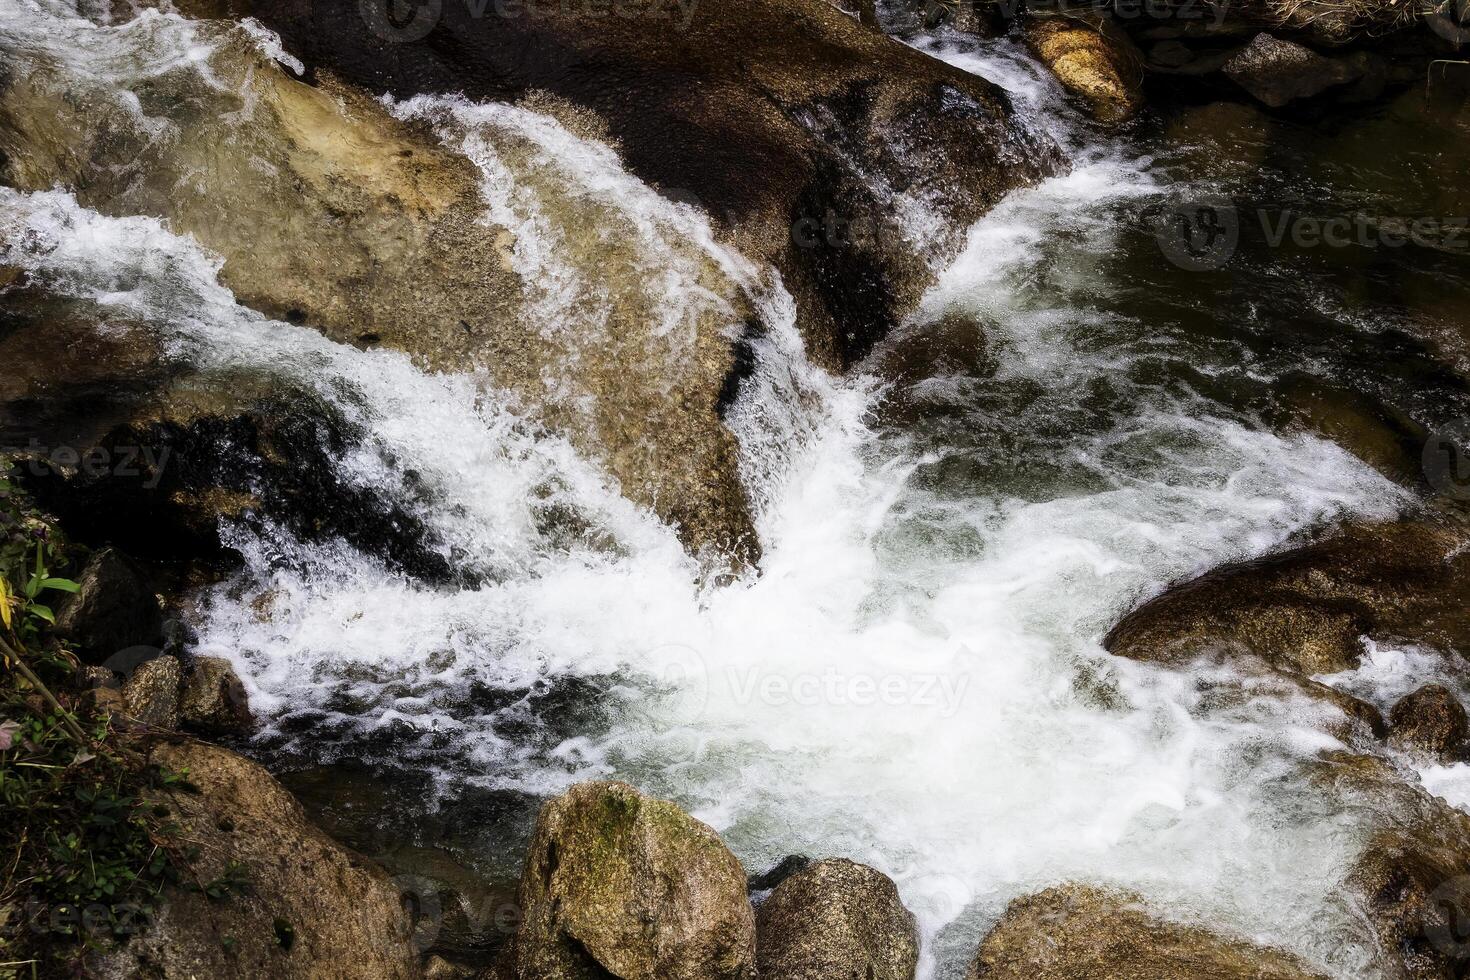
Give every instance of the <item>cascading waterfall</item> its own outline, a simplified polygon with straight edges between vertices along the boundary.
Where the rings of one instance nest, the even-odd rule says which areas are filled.
[[[529,108],[424,98],[391,106],[399,116],[428,119],[483,172],[488,210],[517,232],[516,259],[541,290],[531,308],[537,330],[595,321],[603,288],[586,265],[566,264],[554,222],[536,208],[537,169],[559,159],[580,200],[648,256],[640,287],[662,297],[660,333],[676,337],[717,298],[680,270],[686,255],[710,255],[762,315],[756,369],[731,412],[765,553],[759,574],[720,588],[705,582],[671,530],[621,497],[600,470],[472,375],[427,374],[398,353],[350,348],[242,308],[218,281],[219,260],[151,218],[103,218],[62,192],[0,192],[1,261],[24,268],[49,290],[134,314],[165,333],[173,355],[205,369],[249,368],[310,388],[369,435],[338,467],[346,481],[399,495],[484,581],[464,590],[413,581],[343,543],[302,543],[281,528],[231,530],[246,565],[236,579],[197,597],[198,652],[232,658],[266,724],[261,750],[327,761],[344,756],[432,771],[443,794],[467,784],[551,794],[577,779],[612,775],[678,801],[715,827],[753,870],[793,852],[853,857],[893,876],[924,935],[923,977],[958,977],[984,930],[1014,896],[1069,878],[1133,887],[1163,908],[1291,949],[1342,976],[1365,976],[1369,953],[1350,939],[1351,912],[1331,899],[1333,880],[1361,840],[1355,818],[1310,807],[1299,763],[1334,742],[1321,728],[1327,708],[1267,684],[1245,703],[1209,695],[1244,680],[1221,668],[1166,672],[1108,657],[1098,640],[1127,608],[1172,580],[1226,560],[1256,555],[1332,517],[1393,515],[1401,492],[1346,452],[1315,436],[1284,436],[1185,389],[1150,383],[1141,367],[1172,352],[1140,323],[1100,311],[1091,259],[1159,189],[1146,164],[1112,148],[1092,152],[1034,64],[1005,42],[961,51],[931,40],[933,51],[1012,90],[1019,105],[1075,152],[1073,172],[1010,197],[973,228],[906,333],[957,317],[987,356],[957,360],[902,394],[934,410],[919,421],[886,413],[894,390],[869,372],[838,382],[804,362],[790,300],[771,274],[721,245],[696,209],[668,202],[623,171],[614,152]],[[529,694],[567,688],[594,699],[573,730],[530,709]],[[612,544],[571,547],[544,533],[544,512],[573,511]],[[177,50],[174,63],[205,64],[199,51]]]

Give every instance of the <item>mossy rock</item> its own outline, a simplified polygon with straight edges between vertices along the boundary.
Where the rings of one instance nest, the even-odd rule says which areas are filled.
[[[525,919],[513,949],[514,976],[526,980],[754,980],[755,926],[742,867],[713,831],[669,802],[650,799],[623,782],[582,783],[544,805],[539,817],[518,894]]]

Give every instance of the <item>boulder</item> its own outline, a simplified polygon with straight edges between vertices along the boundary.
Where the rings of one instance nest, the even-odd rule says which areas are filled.
[[[515,975],[522,980],[754,980],[755,926],[742,867],[712,830],[667,802],[651,799],[622,782],[582,783],[546,803],[539,815],[518,893],[524,919],[512,953]]]
[[[488,219],[481,171],[425,124],[401,122],[371,95],[320,74],[313,86],[294,79],[238,24],[195,24],[196,40],[177,56],[208,50],[209,79],[182,67],[130,82],[146,92],[148,126],[138,126],[135,108],[115,95],[130,84],[66,71],[26,70],[32,49],[10,51],[18,71],[0,93],[0,159],[4,182],[22,190],[74,187],[80,203],[108,215],[154,215],[224,258],[219,278],[241,301],[277,319],[312,325],[339,342],[405,351],[425,369],[480,373],[527,417],[568,437],[579,450],[605,467],[627,496],[676,525],[691,550],[739,561],[755,557],[755,537],[738,473],[736,441],[721,417],[736,385],[738,334],[755,319],[751,299],[692,234],[683,236],[678,257],[648,265],[646,249],[631,244],[647,214],[606,209],[557,172],[557,161],[516,146],[525,186],[535,185],[542,213],[562,219],[554,232],[571,244],[529,241],[530,223],[514,231]],[[538,314],[531,310],[553,273],[525,278],[515,249],[533,253],[549,248],[589,279],[580,307]],[[156,18],[127,36],[169,45],[167,22]],[[681,263],[686,279],[671,300],[665,274]],[[166,127],[174,136],[160,141],[151,127]],[[140,48],[139,65],[159,54]]]
[[[1100,19],[1094,24],[1064,17],[1030,18],[1024,29],[1027,45],[1069,91],[1081,96],[1088,102],[1095,117],[1104,122],[1121,122],[1133,116],[1142,106],[1142,56],[1129,38],[1108,21]]]
[[[1151,913],[1135,895],[1069,883],[1014,900],[982,944],[967,974],[967,980],[1104,980],[1116,977],[1137,977],[1152,980],[1304,980],[1320,976],[1285,952],[1257,946],[1197,927],[1163,921]]]
[[[845,977],[861,980],[911,980],[915,976],[920,942],[914,917],[903,905],[892,880],[874,869],[843,859],[820,861],[779,883],[757,910],[757,945],[760,976],[795,980],[826,980]]]
[[[195,0],[256,17],[279,34],[294,56],[374,92],[386,90],[398,97],[454,91],[477,100],[504,100],[532,92],[548,93],[598,118],[630,171],[676,199],[699,203],[751,258],[773,262],[795,298],[808,350],[824,366],[845,367],[857,361],[916,304],[932,277],[931,259],[961,246],[967,226],[1006,192],[1055,172],[1062,163],[1054,145],[1014,120],[1009,99],[997,87],[877,32],[832,4],[795,0],[636,5],[641,14],[576,4],[542,4],[436,5],[410,31],[387,30],[356,0]]]
[[[199,883],[225,882],[223,898],[211,899],[197,888],[169,887],[150,927],[119,949],[94,952],[88,974],[112,980],[144,976],[164,980],[192,980],[204,977],[270,977],[285,980],[418,980],[418,952],[412,944],[413,925],[396,888],[380,868],[327,838],[307,821],[298,803],[260,766],[221,748],[190,742],[154,746],[149,760],[171,772],[186,774],[187,785],[156,792],[156,800],[178,823],[180,836],[197,848],[188,877]]]
[[[1243,49],[1230,58],[1223,66],[1224,73],[1265,105],[1278,108],[1296,100],[1313,97],[1331,88],[1355,81],[1362,76],[1362,67],[1346,60],[1326,57],[1294,42],[1280,39],[1264,32],[1259,34]]]
[[[139,724],[153,728],[172,730],[177,727],[179,719],[179,689],[182,675],[180,665],[176,658],[164,655],[139,664],[121,687],[125,714]]]
[[[246,735],[253,729],[253,719],[244,687],[229,661],[219,657],[197,657],[192,660],[191,671],[184,680],[179,702],[179,718],[183,727],[212,735]]]
[[[1224,565],[1164,592],[1128,614],[1105,636],[1104,645],[1114,655],[1174,664],[1211,649],[1238,650],[1258,657],[1288,674],[1308,676],[1351,669],[1360,661],[1362,637],[1417,643],[1443,649],[1470,649],[1470,611],[1461,600],[1470,586],[1470,552],[1465,531],[1456,525],[1425,520],[1344,525],[1318,542],[1252,560]]]
[[[1330,752],[1319,761],[1312,782],[1331,795],[1338,810],[1356,809],[1370,829],[1342,883],[1344,901],[1368,923],[1380,952],[1379,968],[1385,976],[1425,980],[1451,980],[1463,977],[1470,966],[1470,946],[1463,927],[1470,910],[1470,816],[1416,785],[1414,774],[1383,758]]]
[[[1401,699],[1390,710],[1389,742],[1404,750],[1446,762],[1462,761],[1465,755],[1466,739],[1470,726],[1465,708],[1451,691],[1439,684],[1427,684]]]
[[[90,558],[76,579],[79,590],[65,599],[56,610],[56,632],[59,637],[75,645],[86,662],[99,663],[123,650],[140,646],[161,647],[163,640],[163,621],[162,610],[141,569],[123,553],[113,548],[104,548]]]

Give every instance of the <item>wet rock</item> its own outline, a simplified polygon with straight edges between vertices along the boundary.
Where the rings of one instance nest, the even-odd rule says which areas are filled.
[[[1130,38],[1101,18],[1094,24],[1063,17],[1032,18],[1024,27],[1027,46],[1053,73],[1066,88],[1087,100],[1095,117],[1104,122],[1120,122],[1133,116],[1142,105],[1142,58]]]
[[[1390,711],[1390,742],[1400,748],[1435,758],[1443,762],[1462,761],[1465,755],[1465,743],[1470,727],[1466,711],[1454,694],[1441,684],[1427,684],[1397,702]]]
[[[1268,33],[1261,33],[1223,65],[1224,73],[1257,99],[1268,106],[1278,108],[1290,102],[1318,95],[1328,89],[1354,81],[1362,76],[1362,68],[1346,61],[1323,56],[1297,43],[1279,39]]]
[[[422,975],[424,980],[467,980],[474,976],[473,972],[456,965],[439,956],[435,955],[429,957],[425,962]]]
[[[259,765],[218,747],[189,742],[155,746],[149,760],[171,771],[186,772],[189,787],[157,792],[157,800],[178,822],[182,837],[198,848],[191,875],[201,882],[236,881],[226,898],[217,902],[194,890],[177,887],[167,890],[151,928],[117,951],[93,954],[92,975],[117,980],[141,976],[175,980],[203,977],[264,977],[324,980],[408,980],[421,976],[410,922],[396,887],[378,867],[330,840],[306,820],[298,803]]]
[[[241,302],[281,320],[312,325],[339,342],[406,351],[424,368],[467,373],[481,371],[527,415],[565,436],[609,470],[625,494],[677,526],[692,551],[751,561],[758,550],[738,472],[736,441],[722,420],[737,365],[737,335],[754,317],[750,299],[697,243],[685,241],[692,279],[684,293],[714,298],[669,330],[661,307],[669,298],[646,282],[645,255],[621,228],[581,197],[551,161],[537,159],[524,147],[502,147],[510,158],[536,169],[543,210],[564,234],[555,250],[584,271],[609,306],[598,334],[537,320],[529,308],[545,285],[516,272],[514,251],[541,247],[487,220],[480,170],[425,125],[400,122],[375,98],[322,74],[312,86],[296,80],[260,52],[247,31],[224,23],[197,24],[196,51],[209,50],[210,81],[182,67],[133,83],[145,89],[147,117],[184,137],[157,141],[104,80],[62,72],[17,70],[0,95],[0,151],[6,183],[26,191],[73,186],[81,203],[109,215],[156,215],[225,258],[219,276]],[[158,20],[137,33],[171,29]]]
[[[305,3],[298,0],[235,0],[233,13],[254,15],[280,34],[293,54],[369,89],[402,95],[461,90],[473,99],[507,99],[532,91],[547,92],[602,119],[631,171],[680,200],[697,200],[752,257],[776,263],[797,302],[809,352],[826,367],[852,365],[914,306],[932,276],[923,254],[957,248],[967,226],[1009,189],[1035,181],[1061,165],[1055,148],[1013,123],[1009,102],[992,84],[908,48],[826,3],[786,0],[670,5],[649,16],[588,18],[576,5],[543,4],[535,17],[448,3],[420,38],[388,37],[363,20],[357,2]],[[894,205],[896,195],[937,216],[933,229],[905,226]]]
[[[1289,674],[1308,676],[1351,669],[1360,660],[1362,636],[1417,643],[1443,649],[1470,649],[1470,612],[1461,600],[1470,586],[1470,551],[1465,550],[1466,533],[1456,525],[1435,523],[1426,520],[1346,525],[1319,542],[1250,561],[1225,565],[1164,592],[1127,615],[1108,633],[1103,645],[1116,656],[1178,664],[1210,649],[1242,650]]]
[[[514,944],[515,975],[522,980],[590,980],[613,977],[623,980],[754,980],[755,926],[743,869],[714,832],[667,802],[650,799],[624,783],[582,783],[544,805],[538,819],[518,894],[525,919]]]
[[[750,877],[748,884],[748,890],[753,893],[768,892],[789,878],[813,864],[811,859],[803,855],[788,855],[765,873]]]
[[[195,657],[192,663],[191,671],[184,680],[180,697],[179,716],[183,727],[214,735],[246,735],[253,729],[253,719],[244,687],[229,660],[217,657]]]
[[[182,675],[179,661],[171,656],[160,656],[140,664],[123,684],[122,695],[126,714],[135,722],[149,727],[171,730],[177,727],[179,719],[179,691]]]
[[[105,548],[91,557],[76,579],[80,589],[60,603],[56,611],[58,637],[76,645],[79,655],[86,661],[98,663],[128,648],[141,646],[160,647],[163,641],[163,618],[161,608],[141,569],[123,553],[113,548]]]
[[[902,904],[893,881],[878,871],[844,859],[820,861],[781,882],[760,906],[757,915],[759,969],[761,976],[800,980],[823,980],[853,977],[862,980],[913,980],[918,959],[918,935],[914,917]]]
[[[1384,975],[1422,980],[1446,980],[1463,977],[1470,966],[1470,946],[1465,943],[1464,922],[1470,911],[1470,815],[1425,792],[1413,774],[1382,758],[1331,752],[1320,761],[1313,782],[1333,797],[1334,807],[1358,810],[1375,829],[1364,841],[1343,882],[1344,898],[1373,927],[1370,936],[1380,949],[1379,967]]]
[[[1151,980],[1195,980],[1204,976],[1221,980],[1304,980],[1318,976],[1289,954],[1229,938],[1197,927],[1166,922],[1152,915],[1136,896],[1077,884],[1068,884],[1014,900],[981,945],[966,980],[1082,980],[1086,978],[1147,977]]]
[[[256,372],[182,373],[119,412],[125,417],[88,444],[84,451],[131,464],[93,472],[41,466],[22,473],[27,489],[60,519],[70,537],[85,542],[116,541],[141,557],[164,562],[190,561],[207,570],[227,571],[235,561],[228,535],[229,526],[267,519],[284,525],[304,540],[341,538],[403,572],[431,581],[447,581],[456,575],[423,522],[385,487],[364,487],[340,476],[339,459],[363,443],[364,432],[313,391]]]

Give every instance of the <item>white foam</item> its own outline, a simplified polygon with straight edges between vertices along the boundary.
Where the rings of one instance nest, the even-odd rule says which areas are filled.
[[[232,658],[268,723],[268,743],[325,758],[338,751],[437,771],[447,792],[463,781],[547,793],[585,776],[612,774],[679,801],[716,826],[753,869],[791,852],[854,857],[894,875],[925,936],[922,976],[958,976],[986,927],[1014,896],[1070,878],[1133,887],[1178,918],[1196,918],[1293,949],[1340,976],[1371,975],[1349,911],[1334,905],[1333,884],[1358,841],[1354,815],[1322,815],[1300,782],[1298,763],[1327,745],[1321,704],[1222,668],[1164,672],[1107,656],[1099,637],[1134,602],[1211,563],[1262,553],[1303,529],[1345,513],[1389,516],[1402,495],[1353,457],[1319,438],[1274,436],[1209,404],[1129,383],[1125,368],[1150,342],[1141,324],[1105,323],[1089,302],[1088,257],[1116,232],[1114,206],[1151,192],[1148,172],[1111,157],[1011,198],[969,232],[969,246],[925,301],[924,316],[958,311],[996,332],[1000,374],[961,380],[986,394],[1045,381],[1012,421],[1025,449],[966,435],[994,422],[977,410],[945,443],[871,426],[879,385],[862,377],[839,385],[802,362],[786,294],[708,238],[708,224],[638,187],[610,153],[525,110],[439,102],[398,106],[448,124],[486,176],[487,207],[518,229],[517,262],[547,278],[546,312],[598,284],[567,279],[552,229],[521,194],[545,166],[572,174],[594,213],[641,217],[639,243],[721,256],[731,279],[748,284],[766,327],[755,372],[733,414],[766,548],[761,576],[721,589],[705,585],[670,530],[624,500],[571,447],[512,414],[481,378],[423,374],[398,354],[350,349],[242,309],[217,282],[218,260],[149,218],[102,219],[61,193],[0,193],[5,256],[58,293],[92,298],[158,324],[181,355],[208,367],[277,372],[315,392],[369,434],[341,467],[346,480],[396,495],[454,548],[445,554],[485,580],[464,591],[409,580],[341,543],[302,544],[280,529],[230,531],[247,564],[239,580],[200,598],[200,651]],[[579,679],[600,693],[575,697],[603,714],[567,731],[522,693],[572,687]],[[684,310],[714,302],[680,276],[679,257],[657,252],[646,283],[674,275],[667,336],[682,336]],[[1108,425],[1071,426],[1076,391],[1105,376],[1122,391]],[[548,511],[572,509],[608,544],[569,543],[545,530]],[[1009,481],[1041,452],[1060,478]],[[1019,54],[1001,50],[990,67],[1036,80]],[[967,463],[993,475],[957,485],[947,465]],[[1244,702],[1211,694],[1244,686],[1256,694]],[[1036,291],[1041,270],[1067,288]],[[513,692],[509,706],[474,691]],[[383,750],[370,739],[398,732]]]

